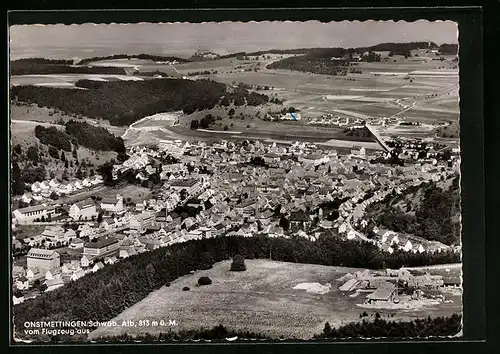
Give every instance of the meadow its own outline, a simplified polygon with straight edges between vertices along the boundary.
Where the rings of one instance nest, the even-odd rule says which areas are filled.
[[[118,323],[128,320],[166,321],[175,320],[178,326],[134,327],[101,327],[92,332],[89,339],[97,338],[101,336],[124,334],[134,335],[147,333],[154,334],[171,330],[182,330],[210,328],[221,324],[231,329],[261,333],[274,338],[282,337],[287,338],[308,339],[322,331],[327,320],[333,327],[359,320],[360,314],[365,310],[355,305],[363,301],[362,296],[355,298],[337,290],[340,283],[336,280],[349,272],[354,272],[359,269],[258,260],[246,260],[247,271],[241,272],[230,272],[230,261],[223,261],[215,264],[212,269],[199,271],[180,278],[152,293],[113,319]],[[400,320],[420,317],[449,315],[455,312],[460,303],[456,301],[451,304],[443,304],[409,312],[399,311],[379,310],[382,317]],[[302,283],[319,283],[323,285],[331,284],[330,292],[322,294],[293,288]],[[211,278],[213,284],[205,286],[197,286],[197,280],[203,275]],[[366,310],[369,319],[375,316],[376,310]],[[181,290],[187,286],[191,291]]]

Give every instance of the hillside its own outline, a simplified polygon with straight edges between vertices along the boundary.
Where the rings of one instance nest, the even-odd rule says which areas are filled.
[[[73,118],[59,113],[55,114],[49,110],[32,106],[25,106],[11,105],[11,117],[13,121],[11,125],[12,138],[11,153],[13,165],[12,173],[13,191],[14,195],[22,194],[26,184],[47,179],[55,178],[61,181],[81,177],[89,176],[95,173],[100,165],[118,158],[118,153],[112,149],[100,150],[73,136],[66,134],[64,125],[56,124],[54,120],[61,121],[69,121]],[[104,128],[94,127],[95,129],[90,128],[91,136],[99,137],[92,132],[101,130]],[[52,134],[39,134],[47,131]],[[38,122],[33,120],[34,117],[39,118]],[[36,130],[40,131],[37,138]],[[112,141],[118,141],[114,136]],[[107,135],[111,135],[108,131]]]
[[[232,102],[237,106],[246,104],[256,106],[268,102],[269,96],[252,92],[242,87],[234,87],[209,80],[153,79],[141,81],[107,82],[97,85],[87,82],[78,82],[77,86],[85,86],[86,90],[70,90],[57,88],[30,86],[16,86],[11,89],[11,96],[13,100],[29,103],[35,103],[41,106],[55,108],[70,114],[79,114],[87,117],[101,119],[108,119],[112,125],[127,126],[142,118],[156,113],[183,110],[187,115],[198,110],[209,109]]]
[[[116,264],[110,265],[95,273],[90,274],[53,291],[44,293],[34,299],[26,301],[15,306],[15,325],[20,329],[25,321],[39,321],[55,319],[77,320],[85,317],[90,313],[100,321],[107,321],[146,297],[149,293],[160,288],[167,282],[171,282],[195,269],[209,269],[217,262],[231,258],[236,251],[250,259],[267,259],[272,251],[272,260],[279,261],[376,269],[381,269],[385,265],[391,268],[398,268],[403,265],[410,266],[451,262],[457,262],[458,254],[450,253],[428,254],[430,253],[414,254],[395,252],[391,255],[381,252],[375,245],[331,237],[322,237],[315,242],[300,238],[271,238],[263,236],[250,237],[231,237],[211,238],[175,244],[169,247],[161,248],[124,259]]]
[[[460,194],[459,177],[457,176],[447,185],[439,185],[433,182],[420,187],[415,187],[399,195],[389,195],[383,200],[368,207],[366,218],[374,221],[376,225],[380,225],[391,230],[410,234],[430,240],[441,242],[448,245],[457,245],[461,244],[460,203]]]
[[[268,64],[265,68],[272,69],[281,69],[327,75],[346,75],[349,73],[361,73],[360,69],[350,67],[360,61],[365,62],[379,62],[387,59],[382,57],[380,52],[387,52],[389,57],[397,55],[407,58],[412,56],[412,51],[424,49],[430,54],[430,49],[437,49],[436,55],[456,55],[458,51],[458,46],[453,44],[446,44],[439,47],[433,43],[425,42],[413,42],[409,43],[383,43],[368,47],[348,48],[350,49],[338,48],[314,48],[294,51],[295,56],[290,57]],[[359,59],[352,58],[356,54],[360,55]]]

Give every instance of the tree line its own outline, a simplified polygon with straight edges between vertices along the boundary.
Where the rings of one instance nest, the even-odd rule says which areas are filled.
[[[210,80],[156,79],[142,81],[106,82],[90,87],[88,82],[84,83],[90,88],[86,90],[72,90],[50,87],[28,86],[14,86],[11,90],[12,97],[22,102],[35,103],[40,106],[56,108],[66,113],[73,114],[78,114],[97,119],[108,119],[112,125],[127,126],[142,118],[159,112],[183,110],[186,115],[198,110],[211,109],[218,105],[224,95],[229,95],[233,101],[246,103],[250,105],[257,105],[267,102],[267,96],[243,90],[231,93],[226,90],[226,85]],[[82,81],[76,85],[83,85]]]
[[[20,329],[25,321],[54,320],[75,320],[87,318],[89,313],[101,320],[111,319],[166,283],[188,274],[191,270],[201,269],[220,261],[229,259],[238,254],[248,258],[270,259],[279,261],[377,269],[385,267],[398,268],[403,265],[412,266],[456,262],[460,260],[453,254],[431,254],[425,252],[421,254],[395,253],[391,255],[381,251],[372,244],[356,241],[345,240],[330,236],[322,236],[315,242],[298,237],[284,238],[271,238],[261,235],[249,238],[243,237],[220,237],[198,240],[193,240],[129,257],[113,265],[109,265],[97,272],[85,276],[60,288],[14,306],[14,319],[16,327]]]
[[[433,318],[417,319],[410,321],[389,321],[381,319],[378,313],[374,321],[353,322],[337,328],[332,328],[327,321],[323,333],[315,337],[321,339],[354,338],[418,338],[439,337],[452,336],[458,334],[462,327],[462,315],[456,314],[446,317],[439,317]]]
[[[103,74],[126,75],[126,71],[122,68],[116,67],[102,67],[98,66],[94,67],[78,66],[74,66],[70,64],[64,64],[48,62],[48,63],[40,61],[40,62],[35,61],[15,62],[10,63],[10,75],[26,75],[49,74]]]
[[[462,316],[457,314],[445,317],[427,318],[408,321],[386,321],[377,316],[374,321],[353,322],[333,329],[327,321],[323,333],[314,336],[312,340],[326,340],[346,338],[426,338],[452,336],[457,334],[462,327],[461,322]],[[154,343],[163,342],[205,340],[213,342],[224,342],[229,338],[237,337],[237,341],[252,339],[260,339],[270,341],[276,340],[263,334],[247,331],[235,331],[221,325],[210,328],[162,332],[156,335],[146,334],[133,335],[125,334],[114,336],[103,336],[95,339],[96,342],[128,342],[139,341],[143,343]]]
[[[157,61],[166,61],[170,62],[172,61],[176,61],[180,63],[185,63],[189,62],[189,60],[181,58],[169,56],[162,56],[147,54],[130,55],[126,54],[114,54],[116,55],[102,56],[98,56],[89,58],[85,58],[79,61],[77,65],[83,65],[92,62],[104,60],[125,59],[132,59],[136,58],[137,59]]]

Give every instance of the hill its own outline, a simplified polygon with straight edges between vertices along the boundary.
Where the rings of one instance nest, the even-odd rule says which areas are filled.
[[[125,75],[126,73],[123,68],[111,67],[98,67],[78,66],[74,66],[72,60],[55,60],[40,58],[31,58],[27,59],[21,59],[12,61],[9,63],[10,75],[23,75],[46,74],[114,74]]]
[[[57,88],[30,86],[16,86],[11,89],[11,97],[15,100],[28,103],[35,103],[40,106],[56,108],[70,114],[80,114],[91,118],[108,119],[112,125],[127,126],[142,118],[156,113],[183,110],[187,115],[198,110],[210,109],[220,104],[224,105],[232,102],[236,105],[242,105],[246,104],[256,106],[268,102],[269,96],[252,92],[242,87],[234,87],[209,80],[153,79],[141,81],[107,82],[96,85],[86,82],[77,82],[77,86],[85,86],[86,90],[70,90]]]
[[[457,262],[458,253],[440,253],[404,254],[397,252],[393,254],[383,253],[374,245],[357,241],[342,240],[332,235],[327,237],[321,237],[315,242],[300,238],[271,238],[263,236],[248,237],[221,237],[198,240],[193,240],[129,257],[116,264],[106,266],[98,272],[90,274],[53,291],[42,294],[34,299],[26,301],[14,307],[15,326],[20,329],[26,321],[39,321],[55,319],[76,320],[86,317],[90,313],[100,321],[107,321],[144,298],[151,292],[160,288],[166,283],[188,274],[193,270],[211,268],[214,263],[229,259],[237,253],[241,254],[250,259],[267,259],[272,252],[272,260],[289,262],[380,269],[385,265],[391,268],[438,263]]]
[[[13,121],[11,125],[12,138],[11,153],[13,166],[12,173],[12,191],[14,196],[24,193],[25,185],[37,181],[55,178],[61,181],[68,180],[79,176],[84,177],[93,175],[101,165],[119,157],[116,150],[121,151],[117,146],[123,146],[123,141],[100,127],[94,127],[87,123],[82,122],[83,127],[88,129],[80,129],[83,135],[75,136],[66,132],[66,127],[61,123],[65,121],[69,122],[74,118],[58,113],[53,116],[49,109],[30,106],[21,106],[13,104],[11,108],[11,117]],[[108,143],[112,143],[100,150],[98,145],[92,145],[92,141],[101,144],[106,141],[102,136],[108,137]],[[82,138],[91,138],[91,144]],[[38,122],[30,119],[34,117],[39,118]],[[55,123],[56,118],[59,124]],[[98,135],[99,131],[103,135]]]
[[[428,240],[437,241],[449,245],[457,245],[461,244],[460,207],[460,194],[459,177],[457,176],[447,186],[440,186],[434,182],[426,184],[422,187],[416,187],[400,195],[389,195],[381,201],[368,206],[366,217],[375,221],[375,224],[380,225],[397,232],[405,232]]]
[[[115,55],[96,57],[86,58],[79,61],[77,65],[82,65],[97,61],[107,60],[124,59],[138,59],[155,61],[160,62],[171,62],[175,61],[180,63],[184,63],[189,62],[189,60],[177,57],[167,56],[162,56],[146,54],[131,55],[123,54],[115,54]]]

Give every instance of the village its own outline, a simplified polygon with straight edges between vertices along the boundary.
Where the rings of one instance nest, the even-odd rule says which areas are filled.
[[[358,230],[367,222],[363,217],[365,208],[392,192],[401,193],[407,188],[429,181],[445,181],[455,176],[459,163],[457,154],[451,151],[444,160],[438,153],[409,153],[418,143],[405,143],[400,156],[410,162],[402,166],[369,162],[375,159],[390,159],[390,152],[367,151],[363,148],[344,151],[321,149],[312,143],[298,142],[288,145],[256,141],[185,142],[177,140],[164,141],[155,148],[140,146],[129,148],[127,161],[113,166],[110,176],[97,175],[82,181],[77,180],[63,185],[56,180],[35,182],[21,200],[29,206],[13,210],[13,231],[34,225],[43,226],[45,231],[19,239],[13,236],[14,265],[13,270],[16,303],[32,298],[44,291],[51,291],[130,256],[181,242],[213,237],[266,235],[270,237],[303,237],[313,241],[322,235],[330,235],[374,243],[387,253],[397,249],[409,252],[441,252],[451,248],[447,245],[374,229],[377,237],[369,238]],[[149,198],[136,202],[118,192],[111,198],[92,195],[94,188],[113,190],[108,184],[135,184],[156,190]],[[64,197],[82,194],[82,200],[65,203]]]

